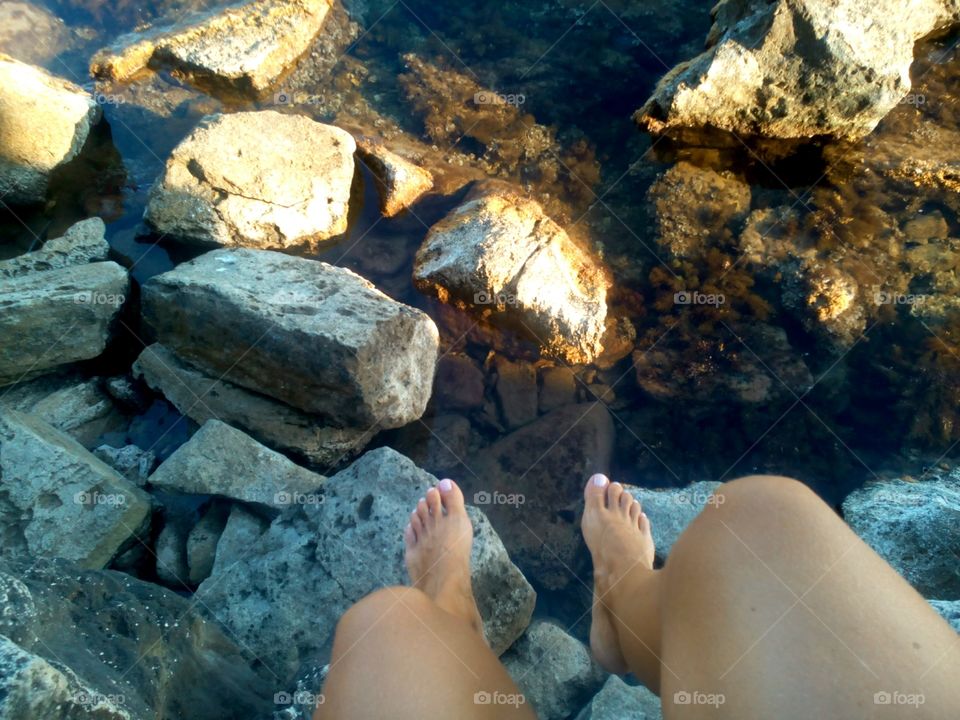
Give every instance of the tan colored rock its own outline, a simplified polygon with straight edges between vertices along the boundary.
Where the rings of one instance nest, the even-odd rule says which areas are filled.
[[[377,179],[379,187],[382,213],[387,217],[392,217],[413,204],[433,187],[433,176],[429,171],[388,150],[382,143],[366,137],[359,137],[357,141],[357,150],[359,158],[371,171]]]
[[[74,37],[61,19],[52,14],[47,10],[32,3],[19,0],[1,0],[0,5],[0,52],[8,54],[24,62],[43,64],[71,47]]]

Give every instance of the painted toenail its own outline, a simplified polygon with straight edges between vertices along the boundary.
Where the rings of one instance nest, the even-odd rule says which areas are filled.
[[[453,482],[449,479],[442,479],[438,485],[439,489],[443,492],[450,492],[453,488]]]
[[[598,487],[603,487],[607,485],[609,481],[607,477],[602,474],[595,474],[591,478],[594,485]]]

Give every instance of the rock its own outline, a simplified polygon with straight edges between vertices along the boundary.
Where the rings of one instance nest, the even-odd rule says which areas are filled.
[[[570,368],[563,366],[557,367],[543,367],[540,373],[540,387],[538,404],[540,413],[546,413],[563,406],[576,403],[577,383],[575,375]]]
[[[347,229],[347,216],[354,171],[355,140],[345,131],[296,115],[280,114],[272,110],[208,116],[173,150],[164,171],[151,190],[145,218],[158,232],[193,244],[283,249],[308,245],[343,234]]]
[[[504,326],[512,328],[538,341],[547,351],[574,363],[587,363],[602,351],[601,343],[607,315],[606,293],[609,285],[605,270],[591,254],[577,246],[560,226],[553,222],[536,202],[509,190],[497,189],[475,195],[431,228],[415,259],[414,279],[418,288],[446,302],[474,310]]]
[[[85,570],[70,562],[45,560],[19,563],[0,562],[0,594],[4,599],[4,611],[0,619],[0,670],[0,717],[26,720],[53,718],[76,720],[145,720],[149,718],[190,718],[198,720],[267,717],[272,710],[272,686],[252,669],[253,663],[218,627],[204,619],[191,601],[165,589],[118,572]]]
[[[931,605],[951,626],[956,632],[960,633],[960,600],[951,601],[929,600]]]
[[[532,706],[540,720],[563,720],[573,716],[603,684],[607,674],[593,661],[587,647],[554,624],[536,620],[502,658],[503,664],[521,691],[523,699]]]
[[[36,376],[62,365],[99,356],[106,347],[111,323],[118,313],[128,291],[128,278],[125,270],[114,262],[101,262],[0,280],[0,337],[17,337],[17,342],[0,344],[0,386]]]
[[[595,472],[609,472],[614,436],[614,426],[607,410],[600,404],[568,405],[545,415],[468,458],[466,465],[474,470],[462,479],[469,497],[486,512],[514,560],[524,573],[539,586],[560,591],[576,581],[574,573],[580,572],[585,550],[579,525],[582,508],[582,488],[587,478]]]
[[[783,139],[812,138],[825,135],[854,140],[866,136],[911,90],[910,73],[916,41],[936,31],[945,30],[960,21],[960,9],[941,0],[922,0],[908,5],[892,0],[864,4],[851,0],[723,0],[713,9],[714,23],[705,53],[677,66],[661,79],[649,101],[634,115],[639,125],[656,134],[682,135],[684,129],[716,129],[740,136],[760,136]]]
[[[304,663],[321,662],[341,613],[363,596],[386,585],[404,583],[402,532],[412,507],[436,479],[393,450],[382,448],[369,452],[323,485],[322,502],[299,505],[277,517],[260,539],[246,547],[241,558],[224,570],[220,549],[213,574],[198,589],[197,599],[284,681],[289,682]],[[472,559],[473,586],[490,644],[499,655],[522,633],[531,616],[536,594],[511,561],[481,512],[470,510],[476,534]],[[232,532],[233,517],[223,536]]]
[[[639,501],[650,520],[656,549],[656,559],[661,563],[665,561],[673,545],[693,519],[703,510],[711,499],[713,492],[723,483],[711,481],[699,481],[682,488],[651,489],[625,485],[626,489]]]
[[[477,409],[483,405],[484,395],[484,376],[482,370],[468,357],[464,355],[445,353],[438,360],[434,384],[432,402],[440,409],[454,411],[467,411]]]
[[[960,597],[960,525],[960,469],[953,469],[948,474],[919,482],[908,482],[896,479],[872,483],[851,493],[842,503],[844,518],[854,531],[924,596],[938,598]]]
[[[150,500],[146,493],[131,484],[69,437],[36,417],[9,410],[0,410],[0,509],[0,557],[63,557],[89,568],[104,568],[132,537],[141,533],[149,522]]]
[[[0,262],[0,278],[20,276],[29,273],[62,268],[106,260],[109,252],[109,245],[105,238],[105,224],[100,218],[95,217],[76,223],[67,230],[62,237],[49,240],[38,250]]]
[[[418,466],[438,477],[461,477],[466,471],[463,464],[470,452],[473,432],[470,420],[462,415],[446,414],[426,418],[399,429],[384,436],[384,443],[405,455]]]
[[[368,429],[375,425],[386,428],[399,427],[422,416],[432,387],[439,338],[437,328],[427,314],[387,298],[369,282],[349,271],[319,262],[271,252],[244,249],[213,251],[149,281],[143,288],[143,317],[155,329],[159,340],[181,357],[226,380],[273,397],[305,411],[322,415],[335,425]]]
[[[175,590],[185,590],[188,585],[189,568],[186,556],[186,538],[185,529],[180,522],[171,521],[165,524],[158,535],[155,544],[156,575],[160,581]]]
[[[433,178],[431,173],[387,149],[379,142],[367,137],[356,138],[358,157],[371,171],[377,180],[381,203],[381,213],[387,217],[393,217],[406,208],[416,203],[418,199],[433,188]]]
[[[15,0],[2,0],[0,4],[0,53],[8,54],[24,62],[42,65],[70,48],[74,38],[62,20],[43,8],[32,3]]]
[[[148,450],[144,450],[135,445],[130,444],[118,449],[104,444],[92,451],[95,456],[118,471],[124,478],[134,485],[142,487],[146,484],[148,477],[152,471],[156,461],[154,453]]]
[[[0,194],[8,203],[41,203],[45,201],[51,173],[77,156],[85,143],[92,127],[101,118],[101,109],[91,96],[76,85],[0,53]]]
[[[244,558],[248,548],[254,546],[268,526],[266,521],[239,505],[234,505],[231,509],[225,526],[220,536],[216,547],[214,563],[210,574],[219,575],[227,571]]]
[[[173,75],[206,91],[257,97],[274,86],[307,50],[321,29],[333,0],[255,0],[228,7],[220,11],[190,16],[175,25],[123,36],[112,47],[99,51],[91,62],[91,73],[97,78],[126,81],[148,66],[158,70],[169,70]]]
[[[108,378],[104,384],[106,391],[115,401],[128,410],[139,412],[146,410],[150,404],[149,394],[144,386],[136,384],[130,376],[125,375]]]
[[[209,576],[213,568],[219,539],[224,530],[228,518],[229,506],[216,504],[209,508],[188,535],[186,545],[187,562],[189,567],[189,582],[193,585],[198,585]]]
[[[660,698],[644,686],[631,686],[615,675],[610,675],[601,689],[584,709],[576,716],[576,720],[662,720],[663,716]]]
[[[531,422],[538,417],[538,401],[536,371],[532,365],[523,361],[513,362],[499,355],[494,358],[493,367],[497,375],[495,387],[495,394],[504,424],[509,429],[515,429]]]
[[[151,486],[165,490],[193,494],[211,494],[283,509],[305,497],[316,497],[326,478],[296,465],[281,454],[269,449],[242,432],[218,420],[209,420],[189,441],[178,449],[149,477]]]
[[[321,467],[334,467],[350,460],[361,451],[374,434],[373,430],[329,427],[320,419],[267,396],[256,393],[205,373],[181,359],[161,344],[157,343],[146,347],[133,366],[133,372],[152,388],[162,393],[180,412],[201,425],[211,419],[218,419],[247,433],[267,446],[291,453]]]

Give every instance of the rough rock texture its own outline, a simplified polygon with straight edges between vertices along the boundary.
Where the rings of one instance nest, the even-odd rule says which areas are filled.
[[[433,178],[431,173],[387,149],[379,142],[366,137],[356,138],[358,158],[371,170],[377,180],[380,192],[381,212],[385,217],[392,217],[413,204],[433,187]]]
[[[189,569],[186,556],[186,540],[185,529],[182,523],[176,522],[167,522],[163,527],[157,537],[154,548],[156,575],[161,582],[176,590],[185,590],[188,585]]]
[[[574,373],[570,368],[562,366],[560,367],[546,367],[541,370],[540,377],[540,386],[538,398],[538,408],[541,413],[545,413],[563,406],[576,402],[577,388],[577,381]]]
[[[608,472],[614,440],[614,426],[609,414],[601,404],[591,403],[566,406],[547,414],[470,457],[466,463],[471,470],[461,478],[469,497],[486,512],[514,560],[525,574],[539,586],[558,591],[571,584],[580,585],[573,574],[579,571],[585,549],[579,527],[582,510],[582,484],[594,472]]]
[[[484,376],[482,371],[468,356],[445,352],[439,359],[437,364],[432,401],[436,406],[445,410],[472,410],[482,406],[484,399]]]
[[[621,678],[611,675],[600,691],[580,713],[576,716],[576,720],[662,720],[662,710],[660,698],[643,686],[632,686],[625,683]]]
[[[189,17],[172,27],[163,27],[121,37],[113,47],[102,50],[92,59],[91,72],[96,77],[125,81],[146,67],[169,70],[177,77],[211,92],[223,91],[258,96],[268,90],[289,71],[321,29],[333,0],[255,0],[230,7],[219,12]]]
[[[142,531],[149,520],[150,500],[146,493],[131,484],[69,437],[36,417],[8,410],[0,410],[0,549],[2,557],[63,557],[89,568],[104,568],[128,540]]]
[[[215,553],[214,563],[210,574],[221,576],[244,558],[248,549],[254,546],[268,526],[266,521],[239,505],[234,505],[231,509],[225,526],[218,540]]]
[[[535,621],[502,658],[503,663],[527,702],[533,707],[539,720],[562,720],[573,716],[602,685],[607,675],[591,658],[589,649],[582,643],[565,632],[558,626],[548,622]]]
[[[321,467],[333,467],[350,460],[361,451],[374,434],[374,430],[329,427],[319,418],[264,395],[253,392],[221,379],[217,379],[184,361],[162,345],[157,343],[146,347],[132,367],[135,376],[142,377],[148,386],[161,393],[183,414],[201,425],[211,419],[218,419],[242,430],[267,446],[291,453]]]
[[[0,262],[0,278],[20,276],[32,272],[50,270],[99,261],[106,260],[109,252],[109,245],[105,238],[105,223],[96,216],[76,223],[67,230],[62,237],[49,240],[38,250]]]
[[[446,302],[473,309],[538,341],[546,350],[576,364],[588,362],[601,352],[607,312],[606,294],[609,283],[603,267],[591,254],[577,246],[560,226],[546,216],[540,205],[509,190],[498,188],[471,198],[431,228],[415,259],[414,280],[418,287]]]
[[[656,558],[661,562],[665,561],[673,545],[692,520],[700,513],[710,500],[712,494],[722,483],[711,481],[699,481],[682,488],[651,489],[625,485],[628,490],[641,504],[651,523],[656,550]]]
[[[0,717],[18,720],[54,719],[73,720],[174,720],[187,717],[202,720],[269,717],[274,689],[251,669],[251,662],[220,629],[202,617],[190,601],[154,584],[142,582],[120,572],[83,570],[71,562],[61,560],[24,563],[0,562],[0,593],[5,611],[0,616],[0,679]]]
[[[152,188],[144,218],[159,232],[192,244],[284,249],[314,243],[345,233],[354,170],[355,141],[346,131],[299,116],[267,110],[208,116],[173,150],[163,173]]]
[[[69,49],[75,39],[62,20],[43,8],[32,3],[18,0],[2,0],[0,4],[0,53],[8,54],[24,62],[42,65],[57,55]]]
[[[402,532],[412,507],[436,479],[387,447],[370,452],[324,484],[322,502],[300,504],[276,519],[259,539],[246,547],[241,557],[231,563],[222,557],[220,546],[213,574],[198,588],[198,599],[247,645],[282,679],[291,680],[302,663],[322,660],[340,615],[354,602],[380,586],[404,583]],[[512,562],[482,513],[471,509],[475,538],[472,560],[473,586],[490,644],[498,654],[508,648],[529,623],[536,595]],[[220,545],[234,529],[232,516]]]
[[[64,364],[98,356],[106,346],[111,322],[118,313],[128,291],[127,272],[114,262],[101,262],[0,280],[0,337],[17,339],[17,343],[0,343],[0,386],[38,375]]]
[[[950,601],[929,600],[932,607],[960,634],[960,600]]]
[[[214,566],[218,542],[228,519],[228,506],[221,504],[214,504],[206,511],[198,522],[191,530],[187,538],[186,547],[187,562],[189,569],[189,582],[193,585],[198,585],[209,576]]]
[[[93,452],[96,457],[112,467],[133,484],[141,487],[145,485],[156,461],[154,453],[148,450],[144,450],[137,446],[130,444],[118,449],[107,445],[98,446]]]
[[[674,68],[661,80],[650,99],[634,116],[640,125],[655,133],[680,133],[685,129],[714,128],[737,134],[789,139],[826,135],[854,139],[866,136],[911,90],[910,71],[916,40],[960,22],[960,10],[955,3],[938,0],[919,0],[909,3],[887,0],[865,3],[849,0],[723,0],[714,9],[714,23],[705,53]]]
[[[844,519],[858,535],[899,572],[925,597],[942,598],[960,598],[960,502],[960,470],[955,469],[948,474],[919,482],[908,482],[898,479],[873,483],[851,493],[843,503]]]
[[[514,362],[498,354],[494,360],[493,364],[497,377],[494,389],[502,420],[507,428],[514,429],[529,423],[536,419],[538,414],[538,394],[535,368],[531,364],[522,361]]]
[[[162,342],[186,360],[231,382],[269,395],[308,412],[320,414],[339,426],[391,428],[401,426],[422,416],[431,390],[439,340],[436,326],[426,314],[388,298],[367,281],[346,269],[278,253],[243,249],[213,251],[150,280],[143,289],[143,314]]]
[[[282,508],[289,506],[300,496],[315,496],[326,479],[295,464],[279,453],[272,451],[244,433],[218,420],[209,420],[189,441],[174,452],[148,479],[153,487],[186,493],[215,495]]]

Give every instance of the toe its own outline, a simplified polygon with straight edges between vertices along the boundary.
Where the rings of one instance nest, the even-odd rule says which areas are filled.
[[[639,502],[633,501],[629,507],[629,515],[630,519],[634,522],[638,522],[641,515],[641,506]]]
[[[603,507],[606,489],[609,484],[609,480],[604,474],[594,474],[588,481],[584,489],[585,500],[588,507]]]
[[[464,510],[464,497],[462,491],[454,481],[449,479],[443,479],[438,484],[437,489],[441,498],[443,507],[448,513],[453,512],[460,512]]]
[[[423,531],[426,531],[430,526],[430,516],[428,506],[425,498],[421,498],[418,502],[416,509],[416,513],[419,519]],[[418,532],[418,536],[422,533]]]
[[[418,512],[414,511],[411,514],[409,524],[412,530],[413,530],[415,542],[419,540],[423,535],[424,530]]]
[[[435,521],[441,517],[442,513],[442,505],[440,492],[435,487],[431,487],[426,494],[426,502],[428,510],[432,519]]]
[[[652,530],[649,518],[641,509],[638,520],[638,525],[641,531],[645,534],[652,537]]]
[[[416,543],[416,535],[411,522],[406,525],[403,534],[405,546],[408,550],[412,549]]]
[[[624,491],[623,486],[617,482],[611,482],[607,488],[607,507],[612,509],[617,508]]]
[[[619,503],[620,509],[626,513],[629,512],[630,507],[634,504],[635,501],[631,493],[627,491],[625,491],[621,494]]]

